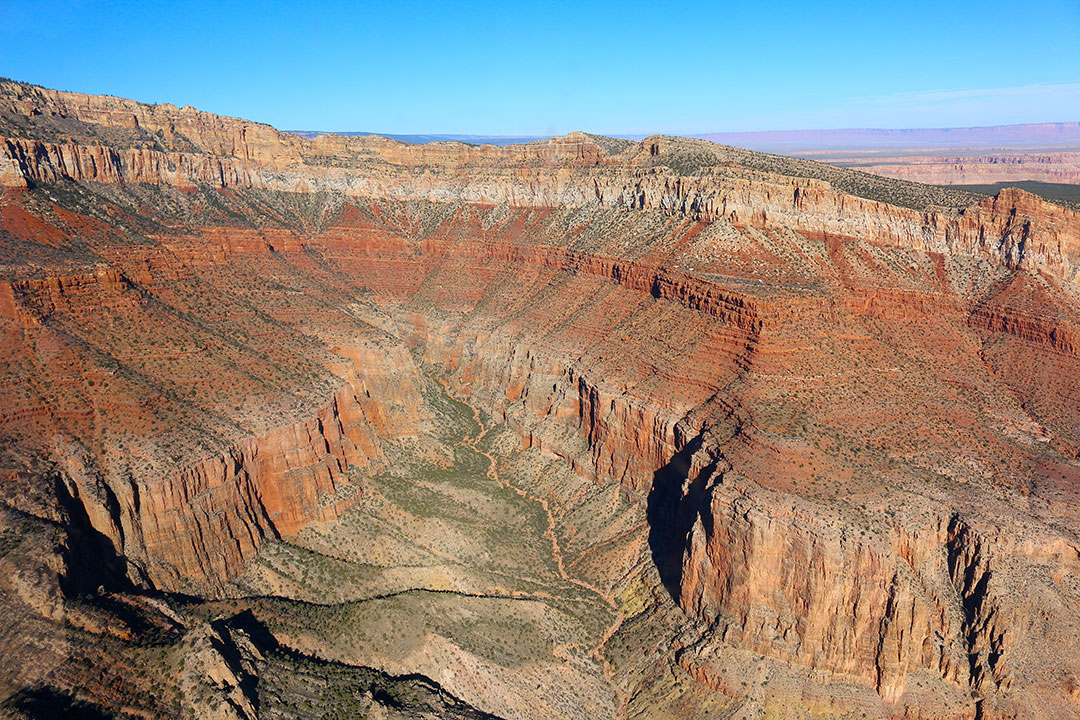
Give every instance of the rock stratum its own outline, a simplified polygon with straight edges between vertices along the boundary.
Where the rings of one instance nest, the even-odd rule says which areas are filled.
[[[9,621],[1,632],[0,703],[14,717],[47,717],[66,710],[104,717],[713,717],[1060,718],[1080,715],[1080,214],[1015,189],[989,197],[691,140],[656,136],[638,143],[578,134],[521,146],[409,145],[373,136],[300,138],[251,121],[2,81],[0,85],[0,499],[0,602]]]

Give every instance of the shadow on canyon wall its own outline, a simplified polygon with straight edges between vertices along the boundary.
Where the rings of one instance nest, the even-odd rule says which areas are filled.
[[[654,473],[652,487],[647,500],[647,518],[649,525],[649,541],[652,558],[658,570],[662,582],[675,602],[679,603],[682,574],[682,559],[691,530],[700,515],[707,531],[711,530],[709,514],[701,512],[706,493],[706,482],[716,468],[715,460],[691,476],[693,468],[693,456],[701,449],[702,441],[700,434],[673,456],[669,462]]]
[[[45,720],[67,719],[74,720],[105,720],[116,716],[96,705],[77,699],[71,693],[46,686],[42,687],[26,688],[19,691],[0,706],[0,711],[14,711],[17,717]]]

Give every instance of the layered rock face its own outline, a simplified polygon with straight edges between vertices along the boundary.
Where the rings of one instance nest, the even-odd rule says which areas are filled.
[[[5,488],[14,505],[51,518],[53,499],[41,496],[39,473],[61,472],[67,494],[128,561],[131,578],[158,588],[213,591],[256,554],[263,540],[293,533],[308,523],[332,519],[357,499],[348,470],[369,471],[382,466],[379,439],[415,434],[421,411],[415,368],[406,348],[389,343],[385,333],[351,316],[347,303],[328,313],[312,295],[297,303],[300,292],[283,287],[284,276],[235,274],[211,269],[200,246],[181,256],[159,248],[115,262],[53,267],[36,277],[11,277],[2,287],[7,374],[3,407],[8,463],[16,478]]]
[[[421,371],[439,375],[455,395],[513,429],[523,443],[639,503],[648,522],[649,555],[661,586],[645,614],[676,602],[685,618],[677,665],[707,693],[746,712],[798,717],[851,713],[883,717],[1060,717],[1076,715],[1080,672],[1077,407],[1080,215],[1017,190],[982,199],[694,141],[655,137],[638,144],[581,135],[515,147],[408,146],[377,138],[294,137],[254,123],[180,109],[0,84],[2,208],[0,315],[7,352],[0,389],[6,505],[56,521],[81,513],[123,560],[129,582],[163,590],[218,595],[267,540],[331,521],[357,501],[356,479],[384,467],[383,443],[425,431]],[[641,569],[611,569],[612,597]],[[614,668],[635,696],[630,668]]]

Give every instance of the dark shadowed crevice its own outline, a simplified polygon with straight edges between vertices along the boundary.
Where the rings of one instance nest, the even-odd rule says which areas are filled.
[[[371,667],[349,665],[312,656],[281,644],[266,625],[249,609],[229,618],[213,621],[212,626],[226,651],[225,660],[239,665],[240,659],[233,637],[234,632],[242,634],[262,653],[257,676],[250,676],[244,692],[253,698],[252,706],[275,704],[266,700],[283,695],[281,666],[291,667],[291,673],[313,687],[325,687],[334,678],[343,683],[349,694],[368,694],[375,703],[396,713],[410,717],[437,717],[452,720],[501,720],[497,716],[479,709],[453,695],[431,678],[421,674],[392,675]]]
[[[675,602],[679,602],[681,590],[682,562],[688,536],[700,512],[705,492],[706,481],[713,473],[716,467],[715,461],[702,468],[691,480],[690,476],[693,466],[692,458],[702,447],[702,436],[698,435],[672,457],[670,461],[654,473],[653,484],[647,500],[647,518],[649,526],[649,541],[652,558],[657,568],[662,582]]]
[[[22,689],[9,698],[0,708],[6,717],[10,712],[12,717],[36,720],[106,720],[116,716],[96,705],[78,699],[68,692],[48,686]]]
[[[111,591],[124,592],[133,591],[134,587],[127,575],[127,561],[117,552],[112,540],[94,528],[84,505],[80,498],[70,490],[58,472],[53,477],[55,495],[58,504],[66,516],[66,521],[63,526],[67,534],[67,539],[64,557],[66,571],[61,578],[61,588],[67,596],[94,592],[99,586]]]

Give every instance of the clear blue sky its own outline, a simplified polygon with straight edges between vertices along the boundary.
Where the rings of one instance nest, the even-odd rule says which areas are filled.
[[[593,3],[309,2],[133,2],[74,0],[0,0],[0,75],[57,88],[172,103],[267,122],[283,129],[363,130],[396,133],[551,134],[577,129],[603,133],[698,132],[845,127],[935,127],[1080,120],[1080,0],[941,2],[866,0],[859,2],[601,2]]]

